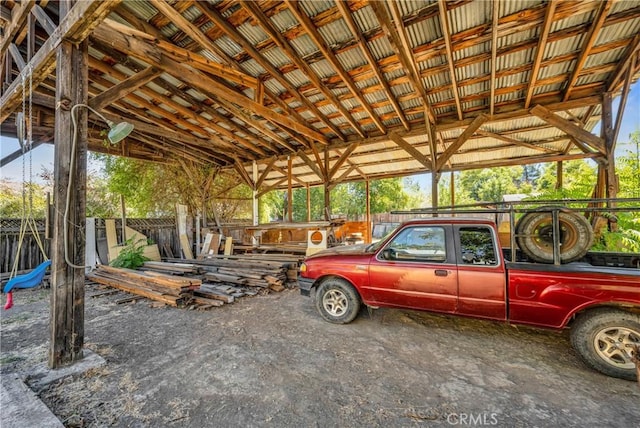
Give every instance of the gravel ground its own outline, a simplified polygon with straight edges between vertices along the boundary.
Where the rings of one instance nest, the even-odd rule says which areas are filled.
[[[121,294],[90,298],[101,290],[95,285],[87,285],[85,345],[106,359],[107,366],[58,382],[37,393],[65,425],[77,427],[107,426],[126,427],[236,427],[269,426],[277,427],[426,426],[583,427],[636,426],[640,420],[640,389],[637,383],[606,377],[585,367],[571,349],[566,334],[403,310],[378,309],[369,314],[366,310],[350,325],[333,325],[321,320],[311,299],[299,295],[297,289],[239,300],[234,304],[206,311],[153,307],[147,300],[121,305],[113,303]],[[31,367],[47,359],[49,290],[40,289],[15,292],[15,307],[1,316],[0,368],[4,372],[18,372],[28,377]]]

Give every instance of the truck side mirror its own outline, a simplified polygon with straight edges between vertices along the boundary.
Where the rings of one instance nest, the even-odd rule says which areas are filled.
[[[383,259],[388,260],[395,259],[395,251],[392,250],[394,249],[388,248],[387,248],[382,251],[382,255]]]

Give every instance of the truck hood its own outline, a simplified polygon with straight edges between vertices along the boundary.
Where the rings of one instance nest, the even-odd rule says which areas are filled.
[[[334,247],[319,252],[307,257],[307,260],[313,259],[321,257],[333,256],[352,255],[360,255],[367,254],[366,248],[367,248],[369,244],[359,244],[355,245],[340,246]]]

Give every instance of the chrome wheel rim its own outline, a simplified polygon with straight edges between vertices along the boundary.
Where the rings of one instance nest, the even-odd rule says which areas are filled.
[[[323,297],[322,303],[324,310],[332,316],[339,317],[345,314],[348,308],[348,301],[346,296],[341,290],[332,289],[325,293]]]
[[[596,333],[594,340],[595,349],[600,357],[609,364],[615,367],[625,369],[632,369],[636,367],[633,361],[633,354],[635,346],[640,344],[640,332],[624,327],[608,327],[602,329]]]

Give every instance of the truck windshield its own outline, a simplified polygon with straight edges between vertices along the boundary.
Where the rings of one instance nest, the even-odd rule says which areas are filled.
[[[381,238],[376,242],[369,244],[365,249],[366,252],[374,252],[378,250],[381,246],[387,239],[387,238],[398,230],[401,226],[402,225],[398,225],[398,226],[388,232]]]

